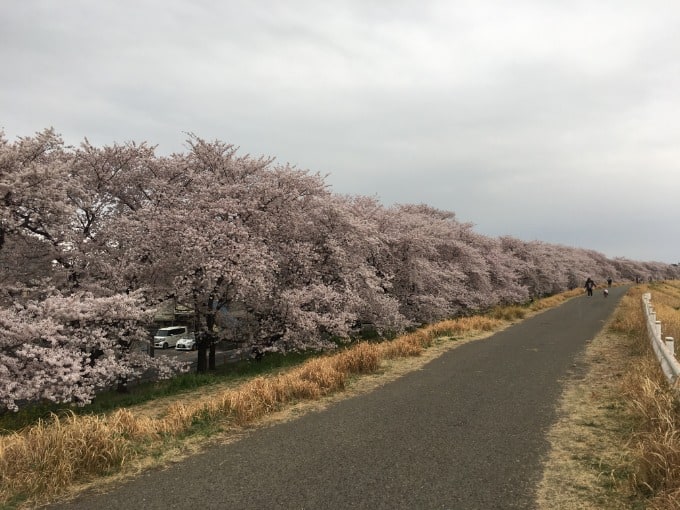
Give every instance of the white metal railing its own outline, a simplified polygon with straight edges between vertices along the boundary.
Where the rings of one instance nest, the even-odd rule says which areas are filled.
[[[656,313],[651,304],[651,293],[644,293],[642,296],[642,304],[646,319],[648,335],[653,347],[656,356],[667,379],[671,385],[675,385],[680,375],[680,364],[675,357],[674,342],[673,337],[669,337],[663,338],[661,332],[661,322],[656,319]]]

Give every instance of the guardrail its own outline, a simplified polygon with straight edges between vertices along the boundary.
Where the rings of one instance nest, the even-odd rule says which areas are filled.
[[[661,321],[657,320],[655,312],[651,303],[651,293],[643,293],[642,300],[643,309],[646,319],[648,335],[653,347],[656,356],[660,363],[664,374],[671,385],[675,385],[680,375],[680,364],[675,357],[674,341],[673,337],[662,337],[661,326]]]

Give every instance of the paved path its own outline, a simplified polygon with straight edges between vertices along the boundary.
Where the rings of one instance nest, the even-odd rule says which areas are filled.
[[[309,414],[290,422],[258,430],[238,442],[213,448],[162,471],[151,471],[103,496],[89,495],[57,508],[106,510],[233,509],[372,509],[532,509],[535,487],[541,475],[541,461],[548,449],[545,433],[555,418],[555,406],[561,390],[560,381],[575,369],[575,358],[602,327],[626,289],[614,287],[608,299],[597,293],[592,297],[578,297],[483,340],[467,343],[442,355],[422,368],[370,393],[336,403],[323,412]]]

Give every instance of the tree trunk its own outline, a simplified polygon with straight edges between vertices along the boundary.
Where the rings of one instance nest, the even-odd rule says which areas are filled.
[[[209,349],[209,354],[208,358],[209,364],[209,370],[215,370],[216,363],[215,342],[211,341]]]
[[[197,359],[197,373],[203,373],[207,371],[207,350],[206,346],[204,342],[198,342]]]
[[[214,334],[215,318],[215,299],[213,295],[211,295],[208,300],[208,312],[206,315],[207,337],[209,348],[209,370],[215,370],[215,338]]]
[[[117,386],[117,390],[116,388],[117,393],[121,393],[125,394],[128,393],[127,380],[127,378],[123,378],[118,382]]]

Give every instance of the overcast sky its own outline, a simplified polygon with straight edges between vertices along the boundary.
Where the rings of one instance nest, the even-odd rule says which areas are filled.
[[[423,203],[456,213],[458,220],[475,224],[475,231],[495,237],[505,235],[596,250],[606,255],[646,261],[680,262],[680,3],[676,0],[480,0],[474,1],[302,0],[0,0],[0,126],[11,141],[51,126],[74,146],[86,137],[95,145],[145,141],[158,146],[157,154],[185,151],[186,132],[239,145],[241,154],[264,155],[323,175],[335,193],[376,196],[384,203]]]

